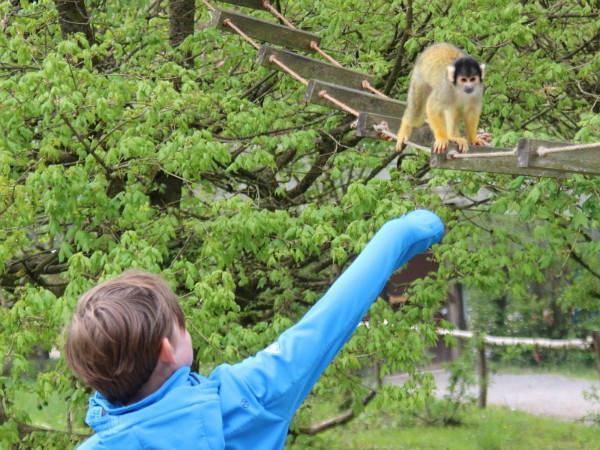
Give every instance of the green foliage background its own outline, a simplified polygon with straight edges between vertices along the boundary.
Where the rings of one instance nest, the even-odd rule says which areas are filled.
[[[426,156],[416,153],[405,156],[400,169],[386,163],[394,152],[389,142],[357,138],[345,114],[303,102],[304,88],[291,77],[254,64],[255,50],[238,36],[209,27],[209,10],[197,0],[194,11],[195,29],[181,43],[170,40],[168,1],[86,1],[94,42],[80,34],[62,34],[56,1],[0,1],[0,353],[7,375],[0,379],[0,447],[30,448],[37,445],[72,446],[84,433],[82,418],[89,392],[72,376],[61,359],[37,372],[33,355],[63,346],[62,331],[80,295],[92,286],[132,266],[163,274],[181,298],[202,373],[208,373],[217,363],[238,361],[263,347],[297,319],[317,299],[385,221],[420,206],[436,211],[447,224],[447,235],[433,254],[442,263],[439,272],[412,284],[409,305],[396,313],[380,302],[371,311],[371,328],[361,327],[315,388],[315,396],[335,389],[345,391],[357,409],[368,388],[356,383],[360,366],[379,360],[381,376],[400,370],[413,373],[422,361],[425,346],[436,343],[434,315],[451,282],[458,281],[490,298],[507,296],[514,301],[538,300],[543,310],[545,294],[531,287],[559,279],[551,293],[557,310],[597,310],[600,293],[600,243],[596,234],[600,219],[600,178],[577,175],[561,180],[430,170]],[[322,46],[345,66],[375,76],[379,89],[403,100],[412,63],[421,50],[435,40],[452,42],[487,64],[487,88],[482,126],[494,135],[494,145],[511,148],[521,136],[587,143],[600,140],[600,15],[596,1],[410,1],[289,0],[274,3],[294,25],[322,36]],[[68,412],[53,432],[41,432],[15,400],[19,391],[36,391],[41,407],[51,394],[66,399]],[[381,387],[376,400],[384,404],[403,398],[419,403],[430,378],[415,375],[415,382],[404,388]],[[242,9],[245,13],[274,22],[270,13]],[[309,422],[309,411],[302,409],[296,425]]]

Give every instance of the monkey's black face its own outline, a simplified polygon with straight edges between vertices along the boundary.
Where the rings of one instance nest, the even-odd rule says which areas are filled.
[[[456,88],[458,90],[465,94],[471,94],[481,89],[483,76],[482,67],[474,58],[466,56],[459,58],[453,62],[452,66],[453,68],[453,81]]]
[[[456,84],[460,81],[464,83],[467,80],[472,80],[473,78],[477,78],[477,81],[481,84],[483,77],[482,67],[475,58],[467,56],[456,59],[452,65],[454,68],[454,84]]]

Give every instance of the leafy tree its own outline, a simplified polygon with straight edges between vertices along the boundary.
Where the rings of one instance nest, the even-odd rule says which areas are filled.
[[[238,36],[208,27],[209,11],[202,2],[180,1],[0,1],[0,318],[0,348],[7,375],[0,379],[0,443],[3,447],[72,446],[87,432],[81,421],[88,393],[69,373],[62,359],[36,373],[32,355],[62,347],[62,331],[80,294],[98,282],[131,266],[162,273],[180,296],[196,348],[199,371],[206,372],[222,361],[237,361],[261,348],[302,315],[386,220],[419,206],[433,209],[445,219],[449,233],[434,255],[442,264],[439,272],[412,284],[409,304],[396,314],[382,302],[372,308],[369,328],[361,327],[318,384],[313,395],[343,391],[358,412],[364,396],[375,390],[378,402],[423,399],[417,385],[429,386],[430,378],[418,375],[402,389],[361,385],[358,369],[374,359],[382,376],[401,369],[415,374],[426,346],[436,341],[433,316],[451,281],[455,280],[497,296],[528,299],[531,283],[545,283],[549,267],[568,266],[562,297],[565,304],[591,310],[600,295],[599,241],[593,232],[600,222],[599,178],[577,175],[561,180],[430,170],[426,155],[407,152],[396,170],[392,146],[383,140],[359,139],[351,128],[352,118],[328,108],[303,103],[303,88],[291,77],[254,64],[255,50]],[[512,146],[520,136],[584,142],[599,140],[600,15],[596,1],[532,2],[374,0],[369,2],[289,0],[276,5],[299,28],[322,35],[322,46],[347,67],[373,75],[382,91],[403,99],[411,66],[419,52],[432,41],[451,41],[489,65],[483,124],[498,146]],[[48,431],[34,424],[17,400],[23,391],[35,391],[41,407],[56,392],[68,402],[64,417]],[[306,409],[299,413],[294,434],[301,433],[309,418]],[[275,21],[266,11],[246,11],[250,15]],[[530,226],[528,234],[517,232],[508,222]]]

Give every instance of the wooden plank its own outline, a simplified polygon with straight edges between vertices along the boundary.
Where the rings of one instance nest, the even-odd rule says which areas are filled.
[[[310,81],[305,94],[305,99],[311,103],[317,104],[334,108],[340,108],[320,96],[321,91],[325,91],[336,99],[356,110],[368,112],[372,112],[379,115],[394,116],[402,116],[406,103],[372,94],[362,90],[353,89],[342,86],[313,79]]]
[[[269,61],[270,57],[275,56],[282,63],[305,79],[318,79],[327,82],[334,83],[356,89],[361,89],[361,83],[365,80],[373,85],[373,78],[367,75],[320,61],[288,51],[282,50],[267,46],[262,46],[259,50],[257,55],[256,62],[261,65],[278,70],[282,70],[278,65]]]
[[[557,178],[566,177],[566,173],[550,169],[545,169],[530,167],[519,167],[517,163],[517,154],[511,153],[513,149],[489,147],[477,146],[470,146],[469,151],[470,155],[482,155],[468,159],[454,159],[448,158],[448,153],[453,150],[457,152],[457,145],[451,143],[447,152],[442,155],[432,154],[430,166],[434,168],[479,172],[500,173],[519,175],[527,175],[541,177],[553,177]],[[486,157],[491,153],[506,153],[506,156]]]
[[[264,3],[263,5],[264,0],[220,0],[221,2],[235,5],[249,8],[261,10],[265,10]]]
[[[562,172],[566,177],[573,173],[581,173],[595,175],[600,175],[600,144],[590,149],[585,149],[548,154],[544,156],[540,156],[536,153],[541,146],[548,149],[560,147],[572,146],[577,144],[554,141],[541,140],[535,139],[523,139],[519,141],[519,148],[518,163],[519,167],[543,169]]]
[[[233,29],[223,22],[228,19],[237,27],[250,37],[260,41],[263,41],[289,48],[302,51],[315,52],[310,47],[311,40],[320,44],[320,38],[317,34],[297,30],[284,26],[227,10],[216,10],[213,14],[210,25],[224,31],[236,33]]]

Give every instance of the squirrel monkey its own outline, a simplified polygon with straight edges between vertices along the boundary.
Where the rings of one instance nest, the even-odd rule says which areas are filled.
[[[434,153],[442,154],[447,148],[449,142],[455,142],[460,152],[468,152],[468,144],[487,145],[476,136],[482,106],[484,90],[483,82],[485,65],[466,55],[456,47],[447,43],[438,43],[430,46],[421,53],[417,59],[410,80],[406,109],[399,129],[396,150],[401,153],[404,144],[409,138],[414,127],[420,127],[423,123],[426,115],[435,139],[433,147]],[[458,126],[462,112],[464,116],[464,122],[467,139],[460,137]]]

